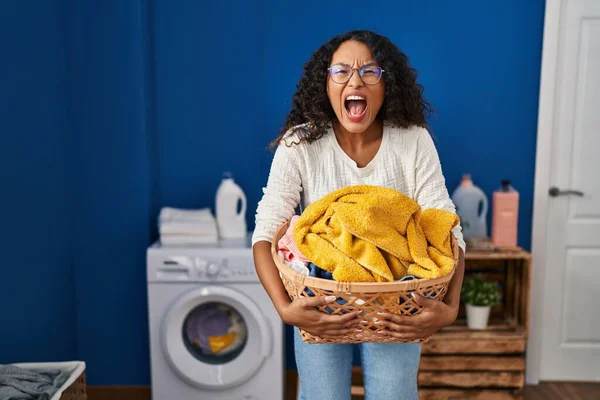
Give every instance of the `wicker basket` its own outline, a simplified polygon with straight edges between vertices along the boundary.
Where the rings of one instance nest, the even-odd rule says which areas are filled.
[[[271,248],[272,256],[277,267],[286,290],[292,300],[302,297],[333,295],[339,299],[335,302],[319,307],[321,311],[337,315],[359,310],[363,313],[361,318],[366,321],[366,325],[359,325],[360,332],[349,333],[342,339],[332,339],[315,336],[301,329],[299,331],[304,342],[321,344],[328,343],[351,343],[374,342],[401,343],[420,343],[430,338],[410,340],[381,335],[377,333],[380,328],[375,325],[376,317],[378,312],[393,313],[406,316],[418,314],[422,308],[412,300],[411,294],[415,292],[425,297],[441,301],[447,293],[448,286],[454,274],[458,260],[458,245],[452,236],[453,253],[455,262],[452,271],[445,276],[437,279],[417,279],[400,282],[380,283],[369,283],[341,282],[302,275],[297,273],[283,263],[278,255],[277,244],[288,228],[290,222],[286,222],[278,229],[273,239]]]
[[[77,378],[62,394],[59,400],[87,400],[86,374],[84,370]]]

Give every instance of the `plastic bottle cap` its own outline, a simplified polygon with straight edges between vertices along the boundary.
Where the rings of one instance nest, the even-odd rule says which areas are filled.
[[[504,192],[511,192],[511,181],[507,179],[503,179],[501,182],[501,186],[500,190]]]
[[[222,174],[222,178],[225,179],[232,179],[233,177],[232,173],[230,172],[225,172]]]
[[[472,179],[470,174],[463,174],[462,177],[461,181],[461,185],[464,187],[469,187],[473,185]]]

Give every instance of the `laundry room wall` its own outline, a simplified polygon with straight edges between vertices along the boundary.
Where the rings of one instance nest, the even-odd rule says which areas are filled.
[[[144,1],[92,1],[64,0],[64,31],[66,46],[67,104],[70,132],[68,147],[70,182],[72,186],[72,246],[71,257],[74,268],[76,311],[74,318],[77,336],[77,358],[86,361],[89,385],[147,384],[149,380],[149,364],[145,267],[145,249],[151,239],[151,224],[155,195],[153,183],[154,135],[154,111],[151,7]]]
[[[3,2],[0,8],[3,58],[2,73],[13,96],[2,100],[9,117],[0,119],[1,151],[9,196],[2,199],[8,223],[2,246],[5,251],[4,279],[0,281],[0,303],[16,304],[6,312],[8,324],[0,330],[0,363],[24,360],[44,361],[77,358],[87,361],[89,385],[149,384],[147,310],[145,274],[145,247],[156,238],[156,217],[161,206],[212,207],[221,173],[230,170],[248,195],[248,227],[253,228],[254,211],[267,178],[271,157],[266,147],[282,123],[302,67],[314,49],[335,34],[355,28],[373,29],[388,36],[408,54],[437,113],[431,122],[450,191],[458,184],[462,173],[471,172],[476,183],[490,194],[502,178],[510,178],[521,193],[520,244],[528,249],[530,241],[538,88],[544,1],[514,1],[435,3],[384,1],[370,5],[352,0],[342,3],[265,1],[258,8],[241,1],[206,5],[196,1],[97,1],[55,0],[34,9],[17,2]],[[288,368],[294,368],[292,346],[287,341]]]
[[[268,48],[264,45],[267,2],[256,2],[251,6],[243,2],[209,2],[185,1],[176,3],[160,0],[155,2],[154,21],[156,73],[157,135],[158,158],[154,160],[159,181],[161,203],[181,207],[214,207],[215,194],[223,172],[231,172],[234,178],[245,190],[249,204],[247,216],[248,224],[253,226],[253,210],[258,202],[270,157],[266,149],[267,132],[266,103],[270,97],[265,90],[265,81],[269,80],[264,62]]]
[[[66,142],[68,125],[65,106],[65,55],[62,31],[62,12],[59,1],[44,1],[33,7],[28,2],[7,1],[0,4],[0,157],[1,209],[0,247],[3,256],[0,265],[0,362],[30,361],[40,357],[51,359],[70,359],[76,356],[76,339],[72,265],[70,261],[68,236],[70,187],[68,183]]]

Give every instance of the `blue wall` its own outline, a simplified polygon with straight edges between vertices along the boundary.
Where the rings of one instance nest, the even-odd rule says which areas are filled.
[[[152,62],[149,50],[149,21],[142,3],[137,1],[88,1],[70,0],[65,2],[65,28],[67,40],[67,106],[72,137],[68,144],[73,201],[72,258],[75,269],[76,324],[78,345],[77,357],[87,361],[90,384],[123,384],[148,382],[148,345],[145,274],[145,249],[150,239],[151,187],[149,160],[153,150],[150,142],[154,134],[151,87]]]
[[[383,12],[358,12],[365,3],[349,1],[340,12],[338,3],[263,2],[257,9],[242,2],[202,5],[195,1],[100,1],[54,0],[32,8],[21,2],[3,2],[0,6],[0,54],[4,55],[0,76],[9,94],[0,99],[0,155],[6,195],[0,201],[6,214],[1,244],[5,261],[0,282],[0,304],[15,304],[4,308],[0,333],[0,362],[81,359],[87,361],[89,384],[149,384],[149,374],[144,249],[156,236],[156,217],[160,206],[193,207],[212,206],[222,171],[231,171],[249,196],[248,224],[253,227],[253,213],[267,177],[271,156],[265,149],[283,121],[303,63],[320,44],[337,33],[356,28],[374,29],[388,36],[408,54],[431,101],[439,113],[431,121],[450,191],[456,186],[465,171],[489,194],[505,176],[522,192],[519,243],[528,249],[530,241],[538,89],[543,25],[543,1],[511,1],[420,4],[416,2],[378,2]],[[294,366],[288,345],[289,367]]]
[[[69,252],[68,227],[72,217],[70,210],[70,187],[68,183],[66,147],[68,125],[65,106],[65,59],[64,42],[61,30],[62,16],[60,4],[56,1],[41,2],[35,7],[19,2],[5,1],[0,6],[0,118],[0,181],[2,185],[0,243],[2,258],[0,269],[0,363],[16,360],[34,360],[38,357],[49,359],[68,359],[76,356],[76,342],[73,270]]]

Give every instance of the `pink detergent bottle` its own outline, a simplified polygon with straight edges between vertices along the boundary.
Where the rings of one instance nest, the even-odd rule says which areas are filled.
[[[493,197],[492,233],[492,243],[499,248],[508,248],[517,246],[518,221],[519,197],[519,193],[511,186],[510,180],[503,180],[500,188],[493,193]]]

